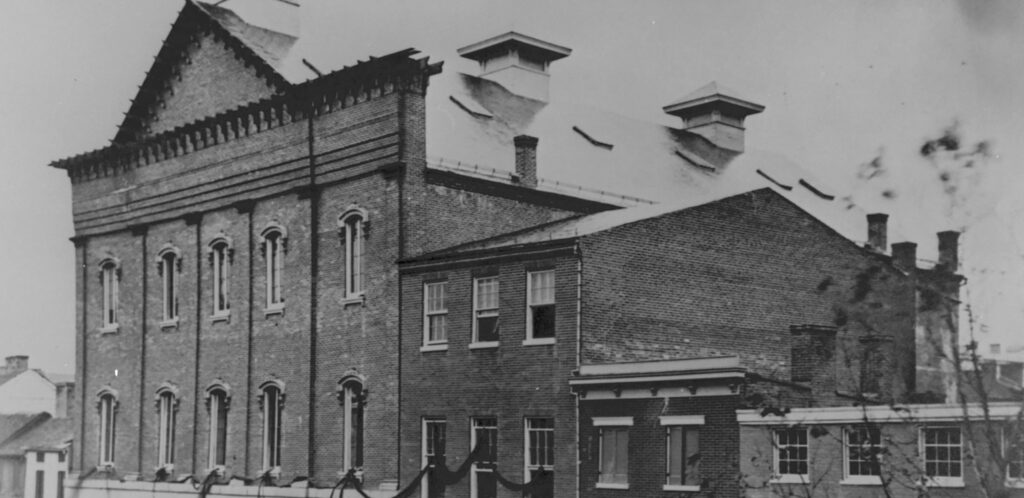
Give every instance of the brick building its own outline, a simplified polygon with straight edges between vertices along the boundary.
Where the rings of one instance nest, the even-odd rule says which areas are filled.
[[[527,481],[536,495],[609,496],[705,491],[735,496],[739,435],[735,411],[759,398],[759,405],[839,403],[843,395],[901,400],[925,392],[947,398],[940,353],[957,342],[937,313],[918,312],[921,279],[942,283],[939,301],[955,295],[955,236],[944,235],[944,267],[918,272],[913,243],[896,244],[887,255],[885,216],[853,214],[819,183],[778,155],[744,150],[744,118],[764,109],[714,82],[663,108],[684,122],[681,128],[641,122],[550,98],[551,64],[572,54],[569,48],[512,32],[465,46],[457,54],[480,63],[479,75],[448,72],[409,49],[325,73],[304,66],[293,34],[261,27],[243,11],[187,0],[109,147],[52,163],[67,172],[72,184],[77,268],[77,383],[80,395],[73,483],[79,497],[135,492],[245,494],[255,485],[267,496],[324,496],[350,471],[371,496],[392,496],[433,464],[420,489],[453,496],[503,496]],[[725,442],[701,462],[701,483],[663,470],[672,451],[644,454],[629,438],[658,448],[663,430],[675,435],[680,457],[701,424]],[[600,448],[613,436],[621,437],[628,466],[604,478]],[[297,7],[288,2],[267,1],[280,20]],[[623,489],[617,475],[646,476]],[[446,476],[437,464],[461,470]],[[630,369],[651,372],[639,380]]]

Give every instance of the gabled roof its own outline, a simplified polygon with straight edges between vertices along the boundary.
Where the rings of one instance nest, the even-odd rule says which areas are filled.
[[[35,450],[50,451],[64,449],[73,437],[73,420],[69,418],[51,418],[41,420],[15,435],[0,443],[0,456],[18,456],[29,450]]]
[[[185,5],[179,14],[145,78],[113,140],[114,144],[124,144],[138,141],[147,133],[145,127],[153,108],[159,103],[167,90],[170,79],[177,75],[181,66],[187,59],[189,46],[197,41],[202,34],[208,32],[222,42],[266,81],[268,87],[276,91],[287,89],[291,85],[275,67],[280,65],[296,38],[250,25],[229,10],[193,0],[186,0]]]

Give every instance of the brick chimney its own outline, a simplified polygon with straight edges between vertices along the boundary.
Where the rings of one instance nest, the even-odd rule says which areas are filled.
[[[680,117],[683,121],[683,130],[703,136],[720,148],[741,153],[744,149],[744,121],[746,116],[762,112],[766,107],[735,96],[736,93],[723,87],[716,82],[712,82],[669,105],[662,108],[665,113]]]
[[[958,251],[958,240],[960,233],[956,231],[944,231],[938,233],[938,251],[939,255],[938,262],[940,268],[944,271],[951,273],[955,273],[959,270]]]
[[[536,187],[538,182],[537,175],[537,154],[536,150],[539,139],[535,137],[526,135],[519,135],[514,137],[515,153],[515,164],[517,180],[522,185],[528,187]]]
[[[912,242],[900,242],[891,245],[893,263],[902,270],[909,272],[916,270],[916,254],[917,244]]]
[[[887,250],[887,225],[888,215],[884,213],[867,214],[868,234],[867,248],[883,253]]]
[[[6,363],[4,369],[6,373],[15,373],[25,371],[28,369],[28,365],[29,357],[26,355],[16,355],[12,356],[5,357]]]
[[[571,49],[515,32],[508,32],[458,49],[458,55],[478,62],[480,66],[479,76],[498,83],[514,94],[540,101],[547,102],[549,97],[549,83],[550,75],[548,71],[551,62],[571,55]]]

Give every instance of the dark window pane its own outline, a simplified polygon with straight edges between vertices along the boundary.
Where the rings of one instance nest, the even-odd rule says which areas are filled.
[[[533,315],[532,328],[534,338],[551,338],[555,337],[555,305],[532,306]]]

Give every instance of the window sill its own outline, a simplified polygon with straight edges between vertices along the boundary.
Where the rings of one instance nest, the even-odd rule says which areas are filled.
[[[175,328],[179,325],[179,318],[178,317],[170,319],[164,320],[159,323],[159,327],[162,329]]]
[[[962,477],[926,477],[925,482],[926,486],[930,488],[964,488],[965,485]]]
[[[223,322],[230,322],[230,312],[218,312],[211,316],[210,319],[212,323]]]
[[[227,468],[223,465],[217,465],[213,467],[208,469],[207,470],[207,474],[213,474],[219,476],[224,476]]]
[[[663,485],[663,491],[672,491],[695,492],[699,492],[701,489],[699,485]]]
[[[95,468],[95,472],[116,472],[116,467],[114,462],[106,462],[98,464]]]
[[[280,466],[274,466],[261,471],[260,475],[268,477],[272,479],[276,479],[280,478],[281,470]]]
[[[448,343],[441,343],[439,344],[430,344],[421,346],[420,351],[425,352],[448,351]]]
[[[98,330],[99,333],[104,335],[109,334],[116,334],[119,330],[119,324],[110,324],[112,325],[107,325],[100,328]]]
[[[522,341],[522,345],[526,346],[543,345],[550,345],[555,344],[556,340],[552,337],[553,338],[532,338],[526,339]]]
[[[1004,482],[1004,486],[1008,488],[1019,489],[1024,489],[1024,478],[1014,477],[1007,477]]]
[[[769,480],[769,484],[808,484],[809,480],[808,476],[804,475],[778,475]]]
[[[285,307],[283,303],[278,303],[280,304],[275,304],[267,306],[264,311],[265,317],[268,317],[274,315],[284,315]]]
[[[628,490],[629,488],[628,483],[606,483],[598,482],[595,487],[598,489],[609,489]]]
[[[500,345],[500,341],[488,341],[484,342],[474,342],[469,344],[469,349],[489,349],[498,348]]]
[[[365,306],[365,294],[360,293],[353,295],[347,296],[342,299],[341,304],[343,307],[354,306],[354,305]]]
[[[883,484],[880,476],[848,476],[839,482],[840,485],[867,486],[879,486]]]

